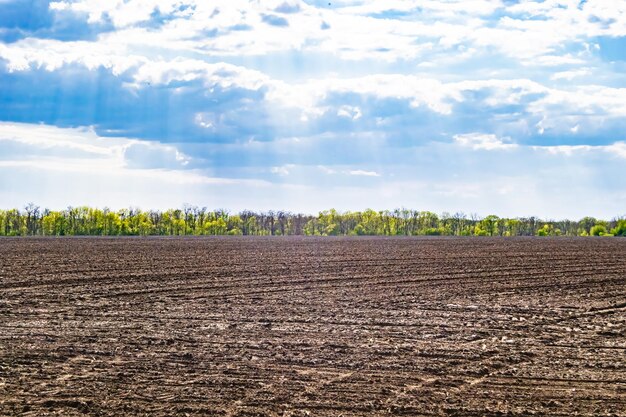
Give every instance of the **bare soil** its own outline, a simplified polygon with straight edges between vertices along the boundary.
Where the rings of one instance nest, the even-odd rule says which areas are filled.
[[[626,416],[626,239],[610,238],[559,239],[421,238],[94,238],[26,239],[0,239],[0,415],[92,415],[341,416],[424,415],[489,416]]]

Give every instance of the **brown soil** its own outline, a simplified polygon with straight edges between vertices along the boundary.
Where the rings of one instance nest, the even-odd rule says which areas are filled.
[[[611,238],[559,239],[364,238],[360,239],[308,238],[153,238],[70,238],[62,239],[0,239],[0,415],[203,415],[292,416],[437,415],[478,416],[493,415],[626,416],[626,239]]]

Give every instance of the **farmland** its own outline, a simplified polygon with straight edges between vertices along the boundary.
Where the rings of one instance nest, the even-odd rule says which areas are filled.
[[[293,237],[163,238],[7,238],[0,240],[0,415],[247,415],[251,416],[464,415],[626,416],[626,240],[615,238],[315,238]]]

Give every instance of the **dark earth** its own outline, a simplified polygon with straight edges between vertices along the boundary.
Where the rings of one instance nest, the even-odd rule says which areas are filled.
[[[312,416],[454,415],[459,416],[626,416],[626,238],[223,238],[8,238],[0,240],[0,415],[118,416],[123,415]]]

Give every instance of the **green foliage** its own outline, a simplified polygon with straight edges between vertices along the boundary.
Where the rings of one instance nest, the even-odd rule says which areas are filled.
[[[555,226],[554,224],[546,223],[537,231],[537,236],[558,236],[562,235],[562,233],[560,229],[556,227]]]
[[[360,212],[339,212],[333,209],[320,212],[317,216],[290,213],[282,211],[256,212],[247,210],[232,215],[225,210],[212,210],[186,205],[181,209],[173,209],[162,211],[145,211],[135,208],[131,208],[114,211],[107,208],[73,207],[57,211],[43,210],[31,203],[22,209],[0,210],[0,236],[21,236],[30,235],[53,236],[78,235],[103,236],[143,236],[160,235],[173,236],[196,235],[263,235],[362,236],[366,235],[405,236],[427,235],[436,236],[590,236],[626,236],[626,219],[619,219],[608,222],[586,217],[578,221],[542,221],[534,217],[510,219],[490,215],[482,219],[473,214],[469,219],[464,213],[444,213],[440,216],[432,212],[401,209],[377,211],[370,209]]]
[[[354,229],[353,234],[356,235],[361,236],[366,234],[365,229],[363,225],[359,223]]]
[[[579,224],[579,235],[582,236],[589,236],[591,233],[591,229],[597,222],[596,218],[590,217],[584,217],[578,222]]]
[[[616,236],[626,237],[626,219],[624,219],[618,221],[616,227],[611,230],[611,235],[612,233],[615,237]]]
[[[481,230],[483,230],[486,234],[487,235],[492,236],[496,233],[498,229],[498,225],[500,220],[498,216],[493,215],[489,215],[480,222]]]
[[[474,235],[477,236],[489,236],[488,232],[487,231],[480,228],[480,227],[476,227],[475,230]]]
[[[590,235],[593,236],[603,236],[607,234],[607,230],[605,226],[601,224],[597,224],[590,229]]]

